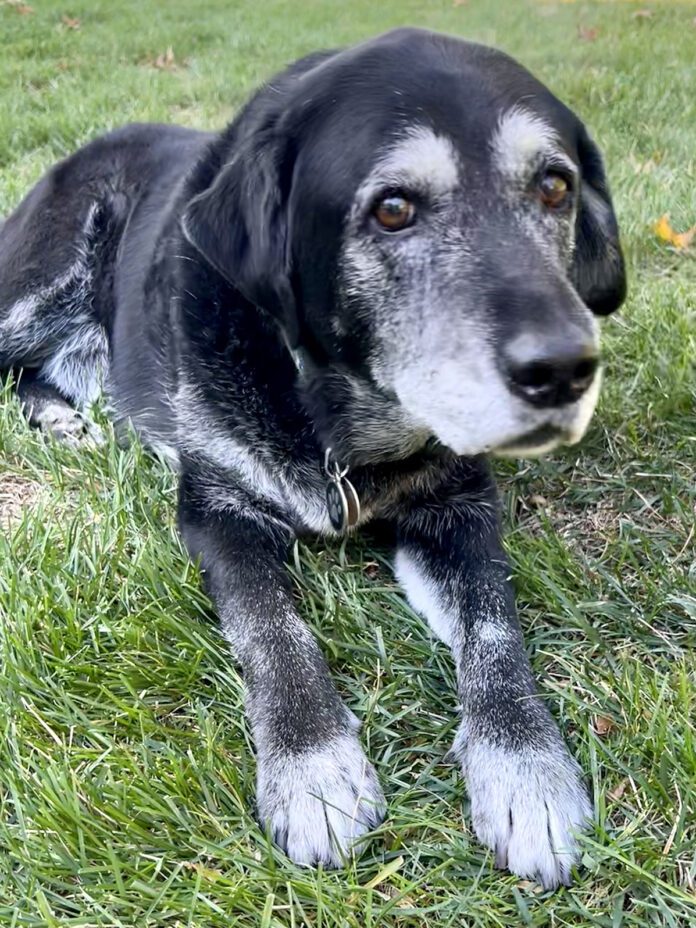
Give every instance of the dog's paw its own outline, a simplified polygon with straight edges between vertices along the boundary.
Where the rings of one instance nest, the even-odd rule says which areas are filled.
[[[73,447],[83,446],[96,447],[104,443],[105,439],[101,429],[94,423],[85,417],[77,410],[66,403],[57,401],[44,403],[31,410],[30,423],[44,432],[52,435],[56,440]]]
[[[350,854],[360,850],[360,837],[383,821],[386,807],[385,800],[374,769],[365,756],[356,737],[346,734],[319,749],[298,754],[260,759],[257,788],[257,801],[260,820],[265,827],[269,827],[274,842],[283,849],[295,863],[311,866],[320,863],[333,867],[341,866]]]
[[[578,834],[587,829],[593,811],[579,767],[560,741],[547,749],[530,747],[517,752],[477,740],[461,741],[455,748],[466,778],[471,806],[472,823],[478,839],[493,850],[497,867],[507,868],[520,877],[536,880],[547,890],[571,883],[571,868],[579,862]]]

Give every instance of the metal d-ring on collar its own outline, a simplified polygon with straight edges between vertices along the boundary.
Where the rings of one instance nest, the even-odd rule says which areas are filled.
[[[360,516],[360,501],[354,486],[347,478],[348,468],[342,468],[333,456],[331,447],[326,449],[324,461],[324,470],[328,480],[326,488],[326,501],[329,518],[332,526],[337,532],[343,532],[347,529],[353,527],[358,523]]]
[[[359,520],[361,508],[358,495],[352,483],[347,479],[348,467],[343,468],[333,456],[331,448],[327,448],[324,457],[324,471],[327,478],[326,493],[326,503],[330,522],[335,531],[342,533],[347,529],[356,526]],[[301,347],[292,347],[284,329],[283,336],[299,376],[303,378],[308,367],[308,356],[306,350]]]

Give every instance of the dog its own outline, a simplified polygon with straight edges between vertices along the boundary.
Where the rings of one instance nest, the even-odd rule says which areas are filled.
[[[50,169],[0,228],[0,370],[12,371],[29,422],[70,441],[90,434],[89,407],[103,390],[118,422],[131,422],[149,448],[167,457],[179,471],[178,524],[244,676],[257,758],[257,806],[260,823],[297,864],[338,866],[385,817],[385,796],[358,739],[358,721],[338,696],[316,641],[298,614],[285,566],[293,541],[304,535],[338,536],[371,521],[387,527],[395,540],[395,572],[409,602],[453,652],[462,717],[452,751],[466,778],[474,832],[494,852],[496,865],[550,888],[568,882],[592,808],[580,770],[535,688],[516,613],[488,457],[536,455],[582,438],[601,388],[597,318],[620,306],[627,287],[617,225],[600,152],[579,119],[523,67],[498,50],[427,31],[402,28],[346,49],[317,53],[294,63],[258,91],[221,135],[162,125],[131,125],[98,138]]]

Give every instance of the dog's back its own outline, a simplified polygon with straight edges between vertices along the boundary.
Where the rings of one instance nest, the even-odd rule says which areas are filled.
[[[53,167],[38,183],[0,227],[0,369],[45,367],[48,379],[73,402],[80,406],[93,399],[106,360],[117,286],[127,295],[139,272],[149,266],[156,240],[151,226],[161,224],[162,206],[210,136],[171,125],[134,124],[100,137]],[[122,256],[124,230],[129,229],[128,277],[119,280],[117,258]]]

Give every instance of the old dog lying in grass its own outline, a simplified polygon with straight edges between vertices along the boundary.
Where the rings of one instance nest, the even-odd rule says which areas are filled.
[[[297,614],[284,564],[295,537],[308,533],[335,535],[374,519],[389,526],[396,539],[396,572],[410,601],[454,654],[463,719],[453,749],[466,777],[475,832],[495,853],[496,863],[550,887],[568,881],[590,805],[582,779],[535,687],[517,620],[486,454],[536,454],[583,436],[600,391],[596,315],[610,313],[624,300],[624,269],[601,157],[580,121],[522,67],[498,51],[432,33],[398,30],[350,49],[310,55],[271,80],[220,136],[159,125],[132,125],[98,139],[51,169],[0,228],[0,368],[20,373],[18,390],[31,422],[70,439],[90,428],[84,413],[103,387],[119,420],[131,420],[146,441],[180,468],[179,524],[191,556],[200,557],[206,583],[248,686],[248,709],[258,754],[257,802],[260,820],[295,862],[336,864],[386,814],[382,789],[357,737],[358,722],[338,697],[315,639]]]

